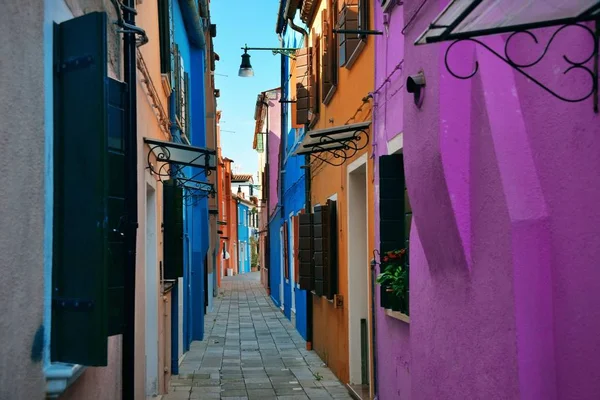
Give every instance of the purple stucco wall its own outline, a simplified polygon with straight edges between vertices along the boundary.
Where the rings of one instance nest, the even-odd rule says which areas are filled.
[[[281,109],[279,101],[280,97],[280,91],[269,92],[269,96],[274,98],[266,100],[269,102],[268,117],[268,161],[270,165],[269,180],[269,216],[270,216],[278,203],[278,185],[279,163],[279,157],[281,137]]]
[[[400,26],[411,18],[421,3],[414,1],[395,9],[390,19],[390,35],[376,42],[376,88],[387,77],[382,63],[405,39],[403,75],[395,85],[402,85],[408,75],[424,70],[426,77],[425,101],[419,110],[403,88],[392,100],[376,94],[375,135],[376,154],[387,154],[385,141],[403,131],[405,169],[413,213],[411,240],[411,321],[409,325],[386,316],[380,310],[377,315],[378,396],[380,400],[397,399],[504,399],[579,400],[600,398],[600,338],[600,309],[597,305],[600,286],[600,213],[597,206],[600,202],[600,117],[593,113],[592,100],[572,104],[558,100],[502,62],[481,46],[466,44],[457,45],[449,60],[457,73],[468,74],[478,60],[479,72],[469,81],[450,76],[443,62],[447,43],[415,47],[412,43],[440,11],[445,1],[428,1],[403,37],[391,29]],[[586,92],[586,76],[575,71],[564,76],[563,53],[575,60],[586,58],[593,43],[589,37],[574,28],[557,37],[544,60],[529,73],[567,97]],[[554,29],[539,32],[540,48],[527,38],[517,38],[511,52],[514,58],[528,62],[540,53]],[[507,36],[490,36],[481,40],[501,52]],[[383,29],[381,14],[376,6],[376,29]],[[390,114],[403,113],[391,123]]]

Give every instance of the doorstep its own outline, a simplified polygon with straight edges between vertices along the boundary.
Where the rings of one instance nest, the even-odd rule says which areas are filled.
[[[346,384],[346,387],[351,396],[352,397],[356,400],[370,400],[370,390],[369,385],[356,385]]]

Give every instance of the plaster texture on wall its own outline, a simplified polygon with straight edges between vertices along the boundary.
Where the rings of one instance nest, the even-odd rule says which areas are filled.
[[[600,312],[595,304],[600,286],[600,272],[595,268],[600,252],[599,212],[600,187],[595,176],[600,166],[597,115],[592,112],[592,99],[572,105],[552,97],[481,47],[470,44],[457,46],[449,60],[457,73],[467,74],[478,60],[480,70],[471,80],[458,80],[449,74],[443,62],[447,44],[414,47],[412,42],[436,16],[445,2],[428,2],[404,37],[396,34],[376,50],[378,55],[405,40],[404,76],[424,70],[427,82],[423,107],[417,109],[411,96],[403,90],[403,126],[379,126],[380,132],[403,132],[405,171],[414,216],[410,239],[411,325],[386,317],[380,308],[377,317],[379,399],[518,399],[579,400],[595,398],[600,391],[596,372],[600,366],[600,348],[596,333],[600,330]],[[571,73],[563,76],[562,53],[579,60],[589,53],[588,37],[572,30],[557,38],[544,60],[530,70],[532,75],[568,97],[586,91],[586,76]],[[526,40],[518,40],[510,50],[516,60],[531,60],[541,48]],[[403,25],[395,13],[402,12],[407,21],[417,9],[417,3],[395,8],[391,24]],[[482,40],[494,49],[503,48],[505,36],[491,36]],[[553,30],[537,31],[539,42],[545,44]],[[380,140],[377,145],[377,154],[386,154]],[[389,140],[389,134],[380,134],[376,138]],[[380,14],[376,28],[382,28]],[[374,117],[380,122],[381,110]]]
[[[0,102],[0,142],[4,156],[1,172],[5,178],[0,197],[0,224],[5,232],[0,237],[0,250],[2,254],[0,289],[2,294],[0,332],[1,346],[0,355],[0,398],[15,399],[42,398],[44,391],[44,382],[42,368],[42,357],[44,337],[42,330],[36,339],[36,333],[44,325],[44,216],[44,55],[43,51],[44,29],[44,2],[31,0],[21,1],[3,1],[0,16],[1,53],[0,86],[5,94]]]

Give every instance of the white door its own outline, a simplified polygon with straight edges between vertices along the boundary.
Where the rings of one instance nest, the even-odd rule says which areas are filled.
[[[295,245],[294,238],[295,228],[293,216],[293,213],[290,213],[290,217],[288,225],[291,229],[288,229],[289,241],[289,266],[290,276],[291,298],[291,311],[295,313],[296,311],[296,295],[295,268],[295,257],[297,256],[295,253]]]

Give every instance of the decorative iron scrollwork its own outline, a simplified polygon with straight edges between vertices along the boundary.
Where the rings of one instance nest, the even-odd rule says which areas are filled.
[[[201,170],[188,179],[193,179],[202,176],[211,176],[212,170],[208,168],[204,169],[179,164],[171,162],[171,152],[167,146],[156,144],[149,145],[150,149],[147,156],[147,162],[149,171],[158,177],[159,181],[167,180],[184,174],[184,168],[187,167],[200,169]],[[157,168],[152,162],[152,155],[153,153],[159,166]]]
[[[509,47],[512,40],[518,36],[526,35],[532,39],[535,44],[539,44],[538,38],[531,30],[521,30],[511,33],[505,41],[504,50],[504,55],[500,54],[485,43],[475,38],[469,38],[459,39],[451,43],[446,50],[444,61],[446,68],[450,74],[456,78],[465,80],[473,77],[479,71],[479,64],[477,60],[472,72],[465,75],[456,73],[449,64],[448,55],[456,44],[463,42],[472,42],[481,46],[500,59],[547,92],[557,98],[566,102],[574,103],[583,101],[587,99],[592,95],[596,95],[594,102],[594,111],[598,112],[597,94],[598,92],[598,80],[597,59],[594,63],[593,69],[586,65],[593,59],[598,57],[598,38],[596,33],[587,26],[581,23],[575,23],[566,25],[560,26],[551,36],[540,55],[533,61],[525,63],[519,63],[512,58],[509,53]],[[534,66],[543,60],[548,53],[549,48],[557,36],[569,28],[581,29],[590,35],[594,45],[591,53],[584,60],[578,61],[573,60],[565,54],[561,56],[569,66],[563,72],[563,76],[577,70],[582,71],[590,76],[590,90],[583,95],[575,97],[566,97],[554,91],[525,71],[526,69]]]
[[[216,192],[213,185],[209,183],[200,182],[185,178],[178,178],[176,184],[184,189],[183,197],[185,205],[190,206],[194,206],[198,204],[201,200],[209,197],[214,198],[216,194]]]
[[[361,150],[367,147],[369,143],[369,135],[366,128],[364,128],[355,130],[352,136],[343,140],[325,135],[319,137],[319,141],[312,146],[311,154],[314,158],[333,166],[340,166],[348,159],[353,157]],[[320,155],[323,153],[328,153],[330,157],[324,157]],[[337,145],[337,147],[331,148],[327,147],[333,144]],[[363,142],[363,137],[366,139]]]

